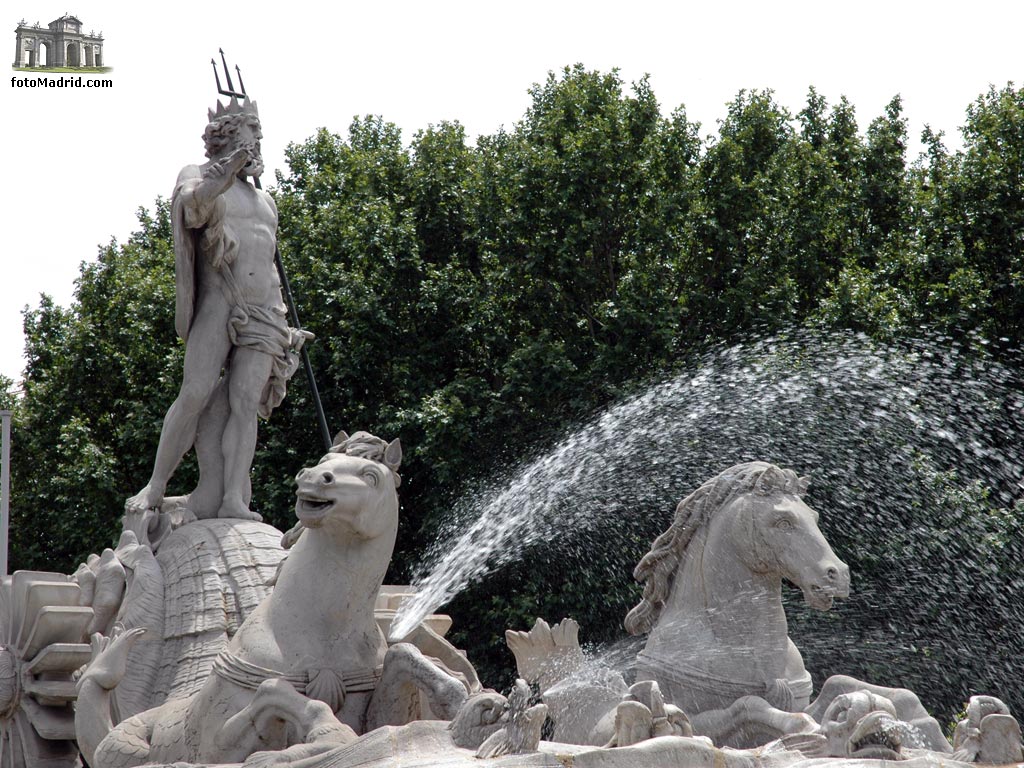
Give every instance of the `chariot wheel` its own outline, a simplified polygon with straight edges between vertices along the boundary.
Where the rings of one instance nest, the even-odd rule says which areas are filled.
[[[63,574],[26,571],[19,571],[0,582],[0,765],[4,768],[72,768],[77,765],[79,752],[75,740],[73,703],[77,696],[73,673],[90,660],[90,645],[82,642],[93,615],[92,608],[79,606],[79,586]]]

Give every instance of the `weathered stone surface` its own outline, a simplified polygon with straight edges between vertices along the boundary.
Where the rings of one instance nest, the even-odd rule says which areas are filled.
[[[549,715],[554,723],[553,740],[565,743],[603,745],[607,743],[614,728],[614,710],[628,692],[628,688],[621,674],[601,667],[588,665],[579,643],[579,625],[572,619],[564,619],[552,626],[539,617],[529,632],[507,630],[505,634],[507,644],[515,657],[519,676],[538,687],[549,710]]]
[[[1020,724],[1010,713],[1009,709],[1000,699],[990,696],[972,696],[968,704],[965,718],[958,722],[954,732],[953,745],[955,758],[967,762],[975,762],[987,764],[1006,764],[1024,761]]]
[[[948,754],[952,752],[952,747],[943,735],[942,730],[937,721],[929,715],[914,692],[903,688],[893,688],[867,683],[848,676],[836,675],[827,679],[817,697],[805,711],[819,722],[823,722],[834,700],[838,697],[863,691],[885,699],[893,705],[898,720],[910,724],[921,742],[920,746],[932,751]]]
[[[526,681],[520,678],[516,682],[509,696],[502,726],[484,741],[477,750],[476,756],[480,758],[489,758],[537,752],[543,726],[547,713],[547,708],[544,704],[529,705],[530,689]]]
[[[75,697],[74,671],[89,657],[89,646],[82,642],[85,631],[94,618],[92,608],[79,606],[81,588],[64,574],[19,571],[0,580],[0,763],[5,768],[74,768],[78,758],[71,705]]]
[[[156,554],[131,531],[123,532],[116,550],[107,550],[102,557],[93,556],[74,573],[73,580],[82,586],[80,602],[87,605],[101,596],[106,607],[103,633],[109,636],[114,621],[126,629],[145,628],[145,639],[132,645],[128,655],[126,673],[113,694],[116,710],[122,720],[161,704],[168,699],[191,696],[206,682],[215,661],[244,620],[271,591],[271,582],[286,553],[280,544],[281,533],[267,524],[235,519],[213,519],[192,522],[169,533]],[[119,568],[101,566],[113,557]]]
[[[163,612],[162,633],[164,647],[149,709],[169,698],[185,698],[201,688],[212,670],[214,661],[246,619],[271,592],[270,583],[286,553],[280,546],[281,533],[273,527],[252,521],[214,519],[200,521],[178,528],[161,546],[156,557],[163,574],[166,600]]]

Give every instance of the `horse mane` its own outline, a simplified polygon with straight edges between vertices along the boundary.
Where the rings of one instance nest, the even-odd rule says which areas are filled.
[[[792,493],[801,497],[806,489],[806,480],[799,478],[793,470],[780,468],[765,462],[751,462],[735,465],[707,481],[678,504],[673,522],[654,542],[650,550],[641,560],[634,571],[634,579],[644,584],[643,599],[628,614],[624,622],[626,630],[633,636],[650,632],[659,618],[669,594],[682,558],[694,536],[716,511],[732,502],[737,497],[752,492],[767,496],[779,493]]]

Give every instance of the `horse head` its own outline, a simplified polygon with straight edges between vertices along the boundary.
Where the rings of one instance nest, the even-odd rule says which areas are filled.
[[[763,462],[750,462],[732,467],[708,481],[678,504],[673,524],[657,538],[634,572],[635,579],[645,583],[643,601],[629,612],[625,623],[627,630],[634,635],[650,632],[657,623],[673,590],[677,573],[694,549],[701,550],[696,562],[713,562],[720,578],[725,575],[723,554],[731,552],[742,571],[761,575],[776,573],[801,587],[811,606],[825,610],[832,606],[833,597],[847,597],[849,588],[849,569],[833,552],[817,526],[817,514],[801,500],[808,483],[794,473]],[[745,578],[738,570],[735,574],[737,587]]]
[[[720,535],[728,538],[739,558],[754,573],[781,577],[798,586],[811,607],[823,611],[831,608],[835,597],[845,598],[849,595],[850,575],[848,566],[837,558],[818,526],[818,514],[801,499],[808,485],[807,478],[798,478],[794,472],[767,465],[753,484],[753,489],[740,495],[719,513],[727,524],[720,529]]]
[[[401,481],[397,471],[401,461],[401,446],[397,438],[390,443],[364,432],[357,432],[350,437],[342,431],[335,439],[335,444],[317,465],[303,469],[297,475],[296,514],[301,524],[307,529],[322,529],[328,533],[361,539],[372,539],[397,531],[399,504],[396,490]]]

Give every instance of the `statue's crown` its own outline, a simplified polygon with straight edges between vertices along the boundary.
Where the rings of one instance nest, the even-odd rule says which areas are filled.
[[[212,122],[223,117],[245,114],[253,116],[258,118],[258,109],[255,101],[250,101],[246,96],[240,101],[237,97],[232,97],[226,106],[218,99],[215,109],[208,110],[208,120]]]
[[[239,82],[239,89],[235,90],[223,49],[218,49],[221,55],[227,87],[222,87],[215,60],[211,58],[211,63],[214,70],[215,80],[219,94],[230,98],[227,105],[222,104],[218,98],[216,110],[208,110],[208,118],[210,122],[220,118],[235,115],[247,114],[258,118],[258,109],[255,101],[249,101],[239,67],[235,67]]]

